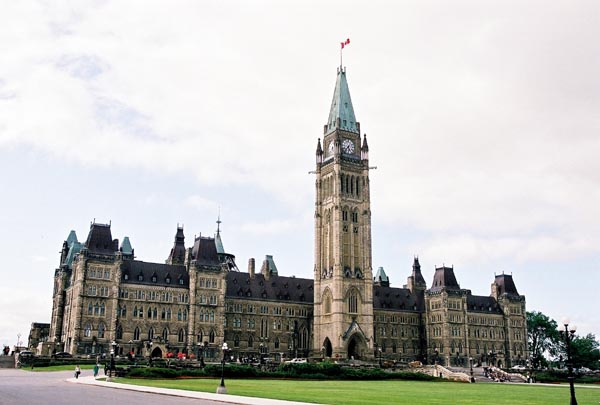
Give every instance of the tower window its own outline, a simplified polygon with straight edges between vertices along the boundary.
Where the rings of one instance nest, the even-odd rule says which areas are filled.
[[[349,294],[348,299],[348,312],[354,314],[358,313],[358,299],[357,292],[353,291]]]

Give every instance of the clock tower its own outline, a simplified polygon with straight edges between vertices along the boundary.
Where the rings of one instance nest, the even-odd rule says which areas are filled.
[[[371,240],[371,219],[369,181],[368,147],[365,135],[361,142],[360,125],[356,120],[346,77],[346,71],[340,67],[337,72],[337,78],[328,120],[324,128],[323,142],[318,141],[316,155],[315,250],[314,285],[314,354],[333,358],[373,358],[373,290]]]

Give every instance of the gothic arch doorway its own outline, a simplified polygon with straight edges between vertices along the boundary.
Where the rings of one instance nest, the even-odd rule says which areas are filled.
[[[348,341],[347,350],[347,359],[361,359],[364,347],[364,341],[358,334],[354,334]]]
[[[162,358],[162,352],[161,348],[157,347],[156,347],[152,350],[151,354],[151,358]]]
[[[324,357],[332,357],[333,349],[332,351],[332,346],[330,341],[327,337],[323,343],[324,355]]]

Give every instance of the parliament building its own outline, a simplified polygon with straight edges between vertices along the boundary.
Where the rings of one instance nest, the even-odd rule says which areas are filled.
[[[159,357],[180,353],[217,360],[222,344],[227,343],[235,359],[269,358],[278,361],[296,357],[339,360],[350,359],[369,361],[376,359],[404,362],[418,361],[450,365],[467,365],[469,360],[507,367],[523,362],[528,358],[525,297],[519,294],[511,274],[494,275],[489,296],[477,296],[460,286],[452,267],[443,266],[436,269],[429,288],[422,274],[418,258],[413,258],[412,269],[407,268],[407,283],[401,287],[393,286],[383,268],[373,269],[372,260],[369,147],[354,114],[345,69],[338,68],[333,100],[322,138],[317,141],[315,175],[314,276],[311,280],[281,275],[272,256],[267,256],[258,264],[249,259],[246,271],[239,271],[234,255],[225,251],[218,225],[215,237],[194,237],[190,248],[186,244],[183,227],[177,226],[173,246],[164,263],[145,262],[137,259],[128,237],[114,240],[110,224],[92,223],[86,239],[80,242],[73,230],[63,244],[59,267],[55,270],[51,321],[48,340],[43,343],[42,353],[65,351],[79,355],[107,353],[115,341],[118,354]]]

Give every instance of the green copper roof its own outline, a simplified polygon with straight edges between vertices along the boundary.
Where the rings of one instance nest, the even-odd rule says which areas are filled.
[[[68,246],[72,246],[70,245],[74,242],[78,242],[77,235],[76,237],[76,232],[73,230],[71,230],[66,241]]]
[[[337,129],[341,129],[355,133],[359,133],[348,86],[345,70],[338,69],[336,84],[327,124],[327,134]]]
[[[278,271],[274,261],[272,255],[266,255],[265,257],[265,261],[268,262],[270,274],[273,275],[278,275]]]
[[[72,241],[69,245],[69,250],[66,258],[64,264],[70,269],[72,268],[72,264],[75,256],[77,254],[82,250],[83,244],[78,242],[75,240],[76,241]],[[70,232],[74,235],[74,230]]]
[[[215,237],[215,241],[216,249],[218,254],[224,254],[225,252],[222,241],[220,236],[220,232],[217,232]]]
[[[125,236],[121,245],[121,252],[124,254],[129,254],[129,255],[133,254],[133,249],[130,242],[129,238],[126,236]]]
[[[383,267],[379,267],[374,278],[374,281],[377,282],[388,282],[389,280],[385,272]]]

